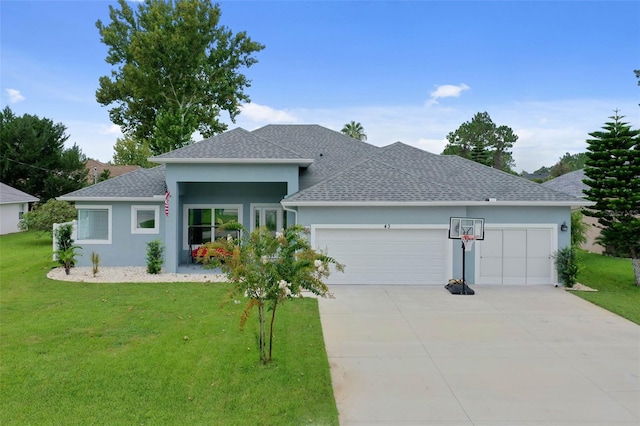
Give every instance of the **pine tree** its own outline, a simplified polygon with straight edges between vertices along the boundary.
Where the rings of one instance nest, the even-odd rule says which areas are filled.
[[[587,178],[583,181],[591,188],[585,191],[587,199],[596,203],[586,214],[597,218],[601,229],[600,242],[611,252],[620,256],[628,256],[632,258],[636,285],[640,287],[640,266],[638,258],[640,254],[640,145],[639,130],[632,130],[628,124],[621,121],[625,116],[619,116],[617,110],[614,116],[610,117],[613,121],[605,123],[603,130],[590,133],[591,139],[587,140],[587,158],[585,172]]]

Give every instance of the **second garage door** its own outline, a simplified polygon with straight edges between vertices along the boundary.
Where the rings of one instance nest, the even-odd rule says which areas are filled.
[[[554,242],[554,229],[550,227],[530,227],[526,228],[511,228],[495,229],[485,228],[485,239],[478,244],[476,261],[479,266],[477,277],[477,284],[550,284],[555,282],[553,252]]]
[[[445,285],[451,272],[450,245],[445,229],[403,228],[381,228],[330,228],[318,227],[314,229],[313,244],[315,248],[328,251],[328,255],[345,265],[345,273],[333,273],[327,281],[328,284],[390,284]]]

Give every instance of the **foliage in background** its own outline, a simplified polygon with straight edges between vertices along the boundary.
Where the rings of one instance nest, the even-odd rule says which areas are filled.
[[[66,133],[66,127],[60,123],[55,124],[49,119],[27,114],[16,116],[9,107],[5,107],[0,113],[0,181],[17,189],[37,197],[42,202],[81,188],[87,184],[87,171],[83,162],[87,159],[76,144],[66,149],[64,145],[69,137]]]
[[[363,141],[367,141],[367,136],[365,132],[363,127],[360,122],[351,121],[343,126],[341,133],[345,134],[345,135],[358,140]]]
[[[612,248],[618,255],[631,258],[634,266],[635,284],[640,287],[640,143],[640,130],[632,130],[630,126],[622,121],[623,117],[616,110],[611,122],[604,123],[603,130],[590,133],[591,139],[587,139],[587,163],[585,169],[586,178],[583,182],[591,188],[584,191],[588,200],[595,202],[595,206],[585,210],[585,214],[597,218],[601,231],[598,243],[608,249]]]
[[[54,233],[54,237],[56,241],[57,250],[54,252],[58,261],[64,267],[66,275],[70,275],[70,270],[76,263],[76,258],[77,254],[76,251],[82,248],[74,244],[74,241],[72,237],[73,233],[73,224],[67,223],[58,227]]]
[[[118,138],[114,147],[113,161],[115,165],[137,165],[146,168],[152,167],[154,164],[149,162],[147,159],[153,155],[148,143],[144,140],[140,141],[130,136],[125,136],[122,138]]]
[[[587,153],[577,153],[575,154],[565,153],[565,155],[561,157],[557,163],[550,168],[550,173],[549,180],[554,178],[573,171],[579,170],[584,168],[586,163],[587,157]]]
[[[148,141],[152,153],[159,154],[190,144],[193,132],[197,131],[205,137],[224,131],[228,126],[218,119],[222,111],[227,111],[232,122],[238,114],[242,104],[250,100],[243,90],[250,86],[250,80],[239,71],[256,63],[253,53],[261,51],[265,46],[251,40],[245,32],[232,33],[228,28],[219,24],[221,12],[220,7],[207,0],[150,1],[139,3],[135,11],[125,0],[118,0],[119,8],[109,6],[111,22],[107,25],[98,20],[96,24],[102,41],[108,48],[106,62],[114,67],[111,75],[100,77],[96,100],[105,107],[113,105],[109,111],[111,121],[121,127],[124,133],[140,141]]]
[[[558,276],[566,287],[571,288],[576,283],[579,270],[579,268],[576,250],[572,247],[565,247],[554,253],[556,267],[558,272]]]
[[[237,319],[244,306],[232,303],[217,306],[232,286],[227,283],[128,283],[102,284],[48,280],[46,275],[55,265],[51,258],[51,240],[30,232],[0,235],[0,299],[2,303],[2,325],[0,329],[0,424],[5,425],[284,425],[339,425],[316,298],[293,300],[280,312],[275,332],[282,355],[275,358],[269,369],[256,364],[254,333],[239,333]]]
[[[164,249],[161,240],[154,240],[147,243],[147,273],[152,274],[160,274],[164,260],[163,255]]]
[[[77,212],[73,205],[67,202],[54,199],[50,199],[45,204],[39,204],[31,211],[24,213],[18,225],[21,230],[39,231],[46,232],[52,235],[54,223],[64,223],[74,220],[77,216]]]
[[[518,139],[518,137],[509,126],[497,126],[491,119],[488,112],[476,113],[470,122],[465,122],[455,131],[447,135],[447,144],[442,154],[457,155],[500,170],[511,172],[515,164],[510,150]]]
[[[207,267],[220,267],[235,287],[232,297],[243,296],[249,299],[245,307],[241,320],[241,327],[245,324],[252,309],[257,309],[259,328],[258,340],[261,363],[266,364],[272,360],[273,336],[277,308],[280,304],[289,299],[302,297],[301,291],[309,291],[317,296],[326,297],[329,289],[322,281],[330,275],[330,265],[334,265],[337,271],[343,271],[343,266],[325,254],[319,253],[311,248],[305,230],[302,226],[297,225],[289,227],[274,235],[265,227],[259,227],[242,241],[231,237],[215,242],[226,244],[226,251],[232,254],[231,258],[222,259],[218,257],[199,258]],[[271,312],[267,339],[267,311]]]
[[[584,216],[581,210],[575,210],[571,212],[571,243],[572,247],[577,248],[579,247],[587,241],[587,234],[588,226],[584,220]]]

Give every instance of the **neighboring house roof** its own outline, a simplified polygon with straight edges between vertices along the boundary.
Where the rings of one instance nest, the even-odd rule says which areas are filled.
[[[137,200],[141,199],[162,197],[164,193],[165,177],[165,166],[161,165],[149,169],[141,168],[132,172],[91,185],[57,198],[62,200],[79,201]]]
[[[317,125],[269,125],[250,132],[238,128],[177,150],[154,157],[152,161],[163,163],[263,163],[295,163],[300,165],[300,191],[283,200],[284,205],[316,205],[380,203],[384,204],[449,205],[499,203],[514,205],[584,205],[580,199],[549,189],[537,183],[456,156],[436,155],[399,142],[380,148]],[[77,201],[119,200],[163,197],[165,165],[150,169],[141,169],[68,194],[59,198]]]
[[[543,183],[542,185],[548,188],[579,198],[586,198],[584,191],[590,188],[582,181],[587,178],[583,169],[571,172],[570,172]]]
[[[40,200],[36,197],[31,195],[10,186],[0,182],[0,204],[11,204],[31,202],[36,202]]]
[[[136,170],[140,168],[140,166],[134,165],[114,165],[106,164],[96,160],[89,159],[85,163],[85,167],[88,171],[87,179],[90,183],[94,183],[94,166],[97,177],[105,170],[109,170],[110,174],[109,173],[110,178],[116,177],[130,172]]]

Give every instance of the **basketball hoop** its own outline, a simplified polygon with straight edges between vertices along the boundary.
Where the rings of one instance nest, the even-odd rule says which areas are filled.
[[[477,239],[476,235],[472,235],[470,234],[468,235],[461,235],[460,237],[462,241],[464,248],[465,251],[471,251],[474,243]]]

